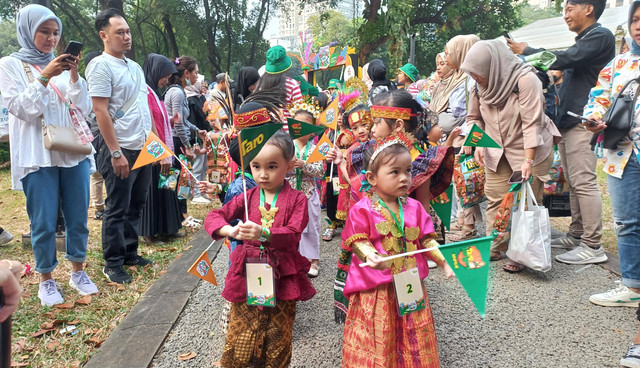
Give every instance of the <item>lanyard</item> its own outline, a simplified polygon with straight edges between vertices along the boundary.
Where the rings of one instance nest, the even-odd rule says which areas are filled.
[[[217,154],[219,145],[221,140],[222,132],[220,132],[218,136],[217,142],[215,148],[212,147],[214,154],[214,167],[217,167]]]
[[[404,217],[402,204],[399,198],[398,199],[400,220],[399,221],[394,212],[390,210],[388,206],[380,199],[379,202],[391,215],[394,221],[396,226],[400,232],[403,238],[404,238],[404,229],[405,221]]]
[[[298,167],[296,170],[296,189],[299,190],[301,189],[303,176],[302,174],[302,170]],[[306,161],[307,156],[310,144],[310,141],[307,141],[307,143],[305,146],[305,150],[304,154],[302,158],[303,161]],[[296,149],[296,158],[300,159],[299,154],[299,149]]]
[[[270,210],[271,209],[276,206],[277,199],[280,192],[282,188],[282,186],[280,186],[275,194],[271,204]],[[265,203],[265,196],[264,191],[261,187],[260,189],[260,207],[263,207],[264,209]]]

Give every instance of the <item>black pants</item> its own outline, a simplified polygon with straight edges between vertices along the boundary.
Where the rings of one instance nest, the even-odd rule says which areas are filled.
[[[102,238],[103,256],[106,265],[111,267],[123,265],[124,260],[137,256],[139,228],[142,210],[146,200],[149,188],[151,176],[151,165],[147,165],[132,171],[126,179],[121,179],[115,175],[111,162],[111,156],[107,146],[103,144],[97,156],[97,167],[104,179],[107,195],[105,202],[105,210],[103,216]],[[122,149],[123,156],[127,158],[131,169],[140,152]]]

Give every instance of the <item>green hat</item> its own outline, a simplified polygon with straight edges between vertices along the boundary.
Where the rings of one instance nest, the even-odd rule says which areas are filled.
[[[334,88],[337,89],[341,87],[339,87],[340,83],[340,80],[336,79],[331,79],[327,88],[328,89]]]
[[[277,74],[282,73],[288,70],[292,65],[292,61],[286,52],[283,46],[278,45],[272,47],[267,51],[266,56],[266,62],[265,69],[266,73],[271,74]]]
[[[408,63],[398,69],[400,71],[404,73],[410,79],[415,83],[420,77],[419,71],[417,69],[413,64],[409,63]]]

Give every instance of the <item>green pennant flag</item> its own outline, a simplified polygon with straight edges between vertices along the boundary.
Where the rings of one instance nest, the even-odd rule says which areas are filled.
[[[242,129],[238,134],[239,147],[242,161],[242,166],[249,163],[257,156],[261,149],[266,143],[270,137],[283,127],[283,124],[270,123],[254,127]]]
[[[486,303],[489,269],[490,247],[493,236],[473,239],[460,242],[442,245],[439,248],[445,259],[454,272],[457,278],[465,290],[483,319],[486,314]]]
[[[287,118],[288,130],[290,135],[293,140],[312,134],[324,132],[327,128],[323,126],[318,126],[300,121],[291,118]]]
[[[453,183],[445,190],[446,191],[430,201],[431,206],[434,210],[442,222],[445,228],[449,231],[450,227],[452,206]]]
[[[479,127],[475,123],[469,132],[463,146],[480,147],[498,148],[502,148],[499,144],[494,141],[490,136]]]

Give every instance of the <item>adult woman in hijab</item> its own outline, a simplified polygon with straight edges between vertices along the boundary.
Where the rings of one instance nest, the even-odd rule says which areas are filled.
[[[235,83],[233,87],[232,93],[234,97],[234,106],[240,106],[244,101],[255,89],[260,76],[257,69],[250,66],[241,68],[237,76]]]
[[[55,242],[56,223],[59,203],[65,219],[66,243],[65,258],[72,263],[73,269],[69,284],[82,295],[94,294],[99,291],[83,270],[88,240],[87,216],[89,204],[89,173],[96,168],[92,155],[68,153],[46,149],[43,142],[42,125],[54,124],[63,127],[75,127],[65,100],[69,101],[86,116],[92,111],[92,105],[86,82],[78,75],[78,57],[65,54],[55,57],[53,52],[60,38],[62,27],[60,19],[48,8],[38,5],[28,5],[19,11],[16,18],[17,34],[20,50],[0,60],[0,90],[9,114],[12,183],[13,189],[25,191],[27,211],[31,225],[31,239],[37,270],[40,274],[39,296],[42,305],[53,305],[63,303],[60,286],[51,276],[57,265]],[[59,98],[56,88],[64,99]]]
[[[370,90],[372,87],[373,82],[372,81],[368,73],[368,71],[370,63],[367,63],[363,66],[362,71],[362,79],[365,84],[366,84],[368,89]]]
[[[172,164],[172,158],[166,158],[158,165],[152,166],[152,177],[147,199],[141,217],[140,234],[145,242],[157,245],[161,245],[163,241],[153,238],[160,234],[170,235],[177,234],[181,227],[182,218],[176,191],[168,188],[159,189],[158,185],[161,173],[168,175]],[[173,151],[172,125],[173,121],[168,115],[164,103],[159,97],[159,90],[168,84],[169,77],[178,71],[175,66],[166,56],[152,53],[146,57],[143,66],[148,93],[148,103],[158,137],[169,149]]]
[[[467,73],[478,83],[472,90],[469,99],[469,110],[467,116],[467,122],[470,127],[475,123],[503,148],[476,148],[475,157],[477,162],[485,167],[486,181],[484,189],[489,202],[486,214],[486,232],[491,233],[498,208],[504,196],[509,190],[508,180],[515,171],[521,171],[524,181],[534,176],[531,186],[538,202],[541,203],[544,183],[549,180],[549,173],[553,160],[553,145],[560,140],[560,135],[554,124],[544,113],[544,99],[541,83],[532,67],[524,64],[521,59],[511,53],[505,44],[499,41],[479,41],[470,48],[461,66],[462,70]],[[506,250],[506,243],[492,244],[491,254],[494,260],[500,258],[500,252]],[[509,261],[502,267],[509,272],[517,272],[522,270],[522,265]]]
[[[207,117],[203,109],[206,99],[202,92],[204,80],[204,75],[199,74],[195,83],[184,88],[188,103],[190,113],[188,120],[200,130],[210,131],[211,127],[207,120]],[[194,155],[193,172],[198,181],[202,181],[206,180],[207,164],[207,150],[205,147],[206,142],[198,140],[193,147]],[[212,202],[202,194],[196,187],[194,190],[194,196],[191,202],[193,204],[209,204]]]
[[[387,78],[386,73],[387,73],[386,68],[382,60],[378,59],[373,59],[369,64],[368,70],[368,74],[372,82],[371,88],[368,96],[370,101],[378,94],[382,92],[391,91],[397,89],[396,85]]]

